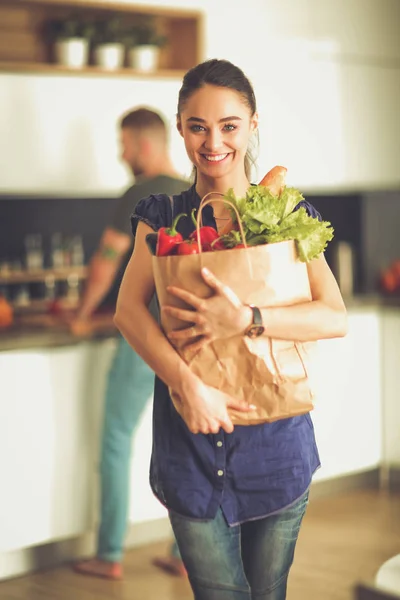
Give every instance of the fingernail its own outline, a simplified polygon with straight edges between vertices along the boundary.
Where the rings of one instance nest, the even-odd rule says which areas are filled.
[[[203,274],[208,275],[210,274],[210,272],[208,268],[204,267],[202,269]]]
[[[257,407],[253,404],[252,404],[248,406],[250,407],[249,408],[253,410],[256,410]]]

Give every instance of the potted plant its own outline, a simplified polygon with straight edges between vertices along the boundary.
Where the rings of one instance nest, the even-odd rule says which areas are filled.
[[[129,65],[136,70],[148,72],[157,70],[159,63],[160,48],[166,44],[167,38],[159,34],[157,28],[155,19],[148,17],[144,17],[137,21],[126,38],[126,44],[128,48],[128,57]]]
[[[122,20],[118,17],[113,17],[110,19],[100,21],[96,23],[95,28],[94,42],[95,48],[95,61],[97,65],[107,69],[115,70],[123,66],[125,55],[125,45],[124,45],[126,30],[123,25]]]
[[[53,52],[57,63],[66,66],[74,68],[81,68],[88,64],[89,48],[90,40],[93,34],[93,28],[91,24],[73,16],[62,19],[55,19],[47,22],[45,26],[47,35],[53,46]]]

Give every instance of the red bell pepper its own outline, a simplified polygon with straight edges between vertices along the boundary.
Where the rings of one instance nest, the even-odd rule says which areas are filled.
[[[219,234],[213,227],[209,226],[202,226],[200,229],[200,242],[202,246],[205,245],[210,244],[219,238]],[[198,240],[197,229],[189,235],[189,239],[197,241]],[[193,209],[191,213],[191,217],[194,224],[197,228],[197,222],[194,216],[195,209]]]
[[[220,236],[213,240],[210,245],[210,249],[214,251],[218,250],[222,250],[226,249],[226,246],[223,240],[223,236]]]
[[[158,232],[157,246],[156,251],[156,256],[166,256],[172,254],[174,250],[176,245],[183,241],[182,235],[176,230],[176,227],[178,222],[182,216],[188,216],[184,213],[180,213],[174,220],[170,228],[164,227],[160,228]]]
[[[177,255],[188,255],[199,254],[198,242],[195,240],[191,239],[180,242],[177,246]]]

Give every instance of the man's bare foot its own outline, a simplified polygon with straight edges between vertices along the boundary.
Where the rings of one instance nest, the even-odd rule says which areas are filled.
[[[122,578],[122,565],[117,562],[110,562],[96,558],[88,560],[86,560],[75,564],[73,567],[75,571],[81,574],[109,579],[118,580]]]
[[[168,556],[164,557],[157,557],[153,559],[152,564],[165,571],[173,575],[181,577],[187,577],[187,572],[183,563],[181,559],[173,556]]]

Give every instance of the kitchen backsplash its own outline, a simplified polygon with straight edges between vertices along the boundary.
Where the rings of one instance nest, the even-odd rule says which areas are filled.
[[[81,239],[83,248],[83,261],[86,265],[99,241],[102,232],[108,223],[117,199],[112,197],[104,198],[53,198],[0,195],[0,263],[18,261],[24,263],[26,251],[26,237],[32,234],[40,234],[43,248],[44,266],[50,266],[52,259],[52,240],[55,233],[59,233],[66,244],[72,240]],[[348,242],[353,247],[355,260],[354,271],[354,292],[372,292],[376,290],[376,284],[379,271],[395,258],[400,258],[400,237],[397,232],[400,221],[400,191],[345,194],[305,194],[306,198],[318,209],[325,220],[330,220],[335,229],[335,239],[327,248],[326,257],[329,264],[334,267],[335,244],[340,241]]]

